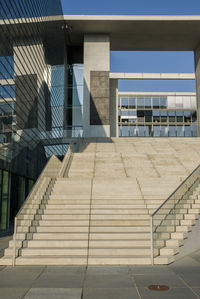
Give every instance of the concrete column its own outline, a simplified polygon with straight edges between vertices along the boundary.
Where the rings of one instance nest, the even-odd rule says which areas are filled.
[[[84,90],[83,113],[83,137],[110,137],[110,133],[109,96],[109,83],[110,61],[110,39],[108,35],[99,34],[101,35],[85,35],[84,38]]]
[[[110,137],[118,137],[118,79],[111,79],[110,82]]]
[[[200,45],[195,51],[194,53],[195,67],[196,84],[196,91],[197,107],[197,115],[198,131],[198,135],[200,138]]]

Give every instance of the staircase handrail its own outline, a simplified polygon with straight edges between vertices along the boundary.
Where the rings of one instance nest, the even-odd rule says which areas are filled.
[[[151,237],[150,235],[151,247],[151,260],[152,266],[154,263],[154,252],[153,239],[153,235],[154,231],[153,228],[153,218],[162,208],[178,191],[182,188],[193,175],[195,175],[200,168],[200,163],[183,181],[167,198],[151,215],[150,218],[150,231]],[[189,190],[199,177],[199,174],[190,185],[191,186],[187,186],[187,191]],[[176,202],[172,208],[170,210],[168,214],[166,214],[164,219],[163,220],[167,217],[174,208],[176,206],[177,202]],[[160,227],[160,223],[156,228],[155,231],[159,225]],[[181,195],[183,196],[185,193]],[[179,202],[181,199],[180,197]]]
[[[44,178],[46,173],[48,172],[48,167],[51,163],[54,158],[55,160],[55,155],[52,155],[51,157],[45,166],[40,175],[33,186],[32,189],[27,197],[24,202],[14,219],[14,226],[13,243],[13,256],[12,263],[13,267],[15,265],[16,251],[16,243],[17,225],[17,221],[18,217],[21,213],[24,207],[28,201],[35,193],[39,186],[39,184],[40,180]]]

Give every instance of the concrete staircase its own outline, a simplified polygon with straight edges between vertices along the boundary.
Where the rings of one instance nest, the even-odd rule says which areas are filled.
[[[68,153],[62,163],[54,157],[40,179],[37,187],[26,203],[18,217],[17,234],[16,265],[88,265],[151,264],[150,216],[170,194],[189,174],[200,161],[200,139],[161,139],[133,139],[114,139],[108,142],[90,142],[86,140],[81,142],[78,152],[74,153],[70,169],[66,170],[66,166],[71,158]],[[155,226],[159,224],[159,228],[154,234],[154,255],[156,264],[166,264],[172,262],[184,240],[199,216],[200,208],[200,188],[198,183],[194,190],[187,195],[176,208],[176,215],[168,215],[162,223],[158,220],[154,222]],[[12,264],[13,241],[11,241],[4,257],[0,260],[0,264]],[[169,204],[164,212],[168,214],[170,210]],[[190,148],[190,157],[186,154]]]

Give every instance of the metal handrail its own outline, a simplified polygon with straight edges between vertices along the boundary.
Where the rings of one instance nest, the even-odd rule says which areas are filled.
[[[190,174],[191,175],[187,176],[185,180],[174,190],[160,206],[155,210],[153,214],[151,214],[150,219],[150,232],[151,236],[150,237],[151,256],[151,260],[152,266],[154,263],[154,253],[153,236],[153,232],[154,234],[153,227],[153,218],[171,198],[176,194],[179,189],[184,186],[184,185],[195,173],[200,167],[200,163]],[[174,208],[176,204],[174,203],[173,209],[172,207],[170,211],[167,215],[166,214],[166,218]],[[188,190],[192,187],[191,186],[187,188],[189,189]],[[194,184],[193,182],[192,186]],[[159,226],[158,224],[157,228]]]
[[[30,198],[31,198],[35,191],[38,186],[38,184],[40,180],[43,176],[45,172],[46,171],[48,166],[51,161],[55,156],[54,154],[50,159],[46,165],[38,178],[35,183],[31,191],[27,197],[24,202],[14,219],[14,226],[13,243],[13,250],[12,265],[15,266],[16,252],[16,243],[17,225],[17,219],[24,207]]]

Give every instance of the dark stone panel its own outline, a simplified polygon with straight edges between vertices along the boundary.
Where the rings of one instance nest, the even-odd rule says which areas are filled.
[[[17,125],[18,129],[22,129],[37,128],[38,126],[38,103],[37,82],[37,75],[35,74],[30,74],[32,75],[28,75],[16,76],[15,81],[16,103],[16,107]]]
[[[109,125],[109,103],[107,98],[94,98],[91,100],[90,109],[90,124],[93,125]]]
[[[90,78],[90,125],[109,125],[109,99],[110,95],[109,82],[109,72],[105,71],[91,71]]]

